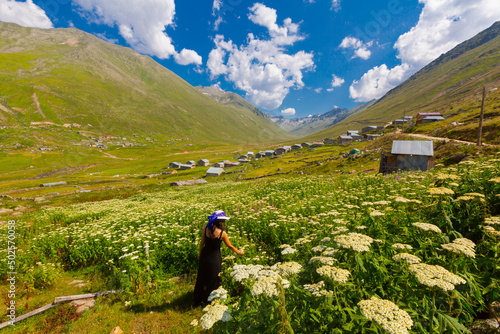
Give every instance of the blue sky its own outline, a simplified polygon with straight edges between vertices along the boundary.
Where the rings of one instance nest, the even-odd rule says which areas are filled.
[[[216,85],[222,89],[236,92],[261,109],[273,115],[300,117],[327,112],[335,106],[349,109],[360,103],[380,97],[441,54],[485,29],[500,18],[500,7],[496,0],[388,0],[378,1],[356,0],[263,0],[259,1],[237,0],[32,0],[25,1],[0,0],[0,21],[14,22],[26,26],[44,28],[58,28],[75,27],[113,43],[131,47],[139,52],[149,55],[193,85]]]

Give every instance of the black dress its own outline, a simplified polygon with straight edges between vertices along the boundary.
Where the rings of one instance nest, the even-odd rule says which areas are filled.
[[[198,305],[207,302],[208,297],[212,291],[217,289],[220,285],[220,279],[219,274],[221,270],[221,266],[222,260],[220,251],[220,247],[222,240],[222,230],[218,238],[211,238],[206,234],[207,228],[205,230],[205,243],[200,255],[197,279],[194,291],[194,298],[193,305],[197,306]]]

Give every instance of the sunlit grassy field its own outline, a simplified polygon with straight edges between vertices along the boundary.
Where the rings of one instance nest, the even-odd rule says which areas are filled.
[[[97,299],[97,306],[79,316],[65,305],[19,323],[7,332],[80,332],[88,328],[97,333],[108,333],[117,325],[129,331],[144,332],[185,333],[209,330],[215,333],[283,333],[302,332],[305,327],[324,333],[465,333],[474,320],[487,316],[490,304],[500,298],[499,278],[500,224],[500,161],[477,159],[448,167],[440,166],[428,173],[412,172],[386,176],[372,174],[294,175],[239,182],[217,182],[186,188],[163,188],[124,197],[32,211],[16,219],[19,315],[49,303],[58,295],[71,294],[66,282],[78,277],[90,282],[83,292],[120,289],[122,293]],[[245,250],[244,256],[236,256],[223,247],[222,288],[213,294],[211,304],[205,309],[189,307],[197,265],[197,253],[201,227],[206,224],[206,217],[218,208],[229,214],[228,233],[233,244]],[[148,245],[150,272],[146,272],[146,241]],[[2,272],[7,272],[6,260],[1,260]],[[5,236],[8,229],[4,226],[1,231]],[[289,156],[273,160],[296,158]]]

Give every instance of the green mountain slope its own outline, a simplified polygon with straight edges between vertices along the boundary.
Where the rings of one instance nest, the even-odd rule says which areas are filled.
[[[210,87],[196,86],[195,88],[199,90],[203,94],[208,96],[219,103],[224,104],[222,105],[230,106],[236,109],[244,110],[248,110],[260,117],[265,118],[269,118],[268,115],[263,112],[259,109],[248,102],[239,95],[235,93],[222,90],[216,87]]]
[[[487,91],[500,86],[500,21],[469,40],[464,42],[442,55],[401,84],[389,92],[376,103],[364,111],[355,114],[336,125],[315,135],[325,137],[339,135],[347,130],[358,129],[368,125],[382,125],[406,114],[415,116],[419,112],[441,112],[447,119],[443,122],[417,127],[411,131],[426,133],[460,139],[473,140],[477,130],[477,118],[479,114],[482,87],[486,85]],[[500,98],[498,90],[487,95],[485,121],[486,138],[494,142],[498,142],[499,120],[497,111],[500,106]],[[450,125],[454,121],[459,125]]]
[[[76,123],[103,134],[124,135],[132,133],[164,135],[170,137],[183,137],[208,142],[248,143],[269,141],[283,138],[284,132],[266,117],[245,108],[232,108],[219,103],[201,93],[179,77],[150,58],[127,48],[110,44],[76,29],[51,29],[47,30],[24,28],[12,23],[0,23],[0,125],[28,128],[31,122]]]

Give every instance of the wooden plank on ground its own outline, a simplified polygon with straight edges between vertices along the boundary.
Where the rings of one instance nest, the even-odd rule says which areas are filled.
[[[57,305],[55,303],[51,303],[35,310],[18,317],[15,318],[15,320],[6,322],[1,324],[0,325],[0,329],[4,328],[14,323],[16,323],[20,321],[25,319],[43,312]]]
[[[69,301],[81,299],[96,298],[99,296],[104,295],[123,292],[123,290],[111,290],[109,291],[105,291],[94,293],[77,295],[69,296],[56,297],[53,303],[47,305],[27,313],[15,318],[15,320],[7,322],[0,324],[0,329],[1,329],[13,324],[30,317],[41,313],[57,305],[57,304]]]
[[[121,292],[124,290],[112,290],[108,291],[104,291],[95,293],[76,295],[68,296],[56,297],[54,301],[55,305],[56,304],[68,301],[83,299],[93,298],[97,298],[98,296]]]

